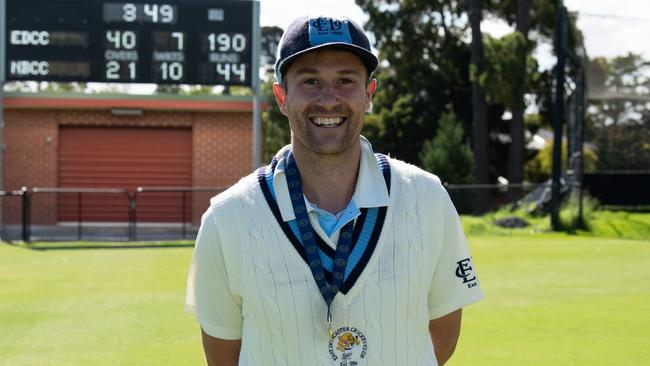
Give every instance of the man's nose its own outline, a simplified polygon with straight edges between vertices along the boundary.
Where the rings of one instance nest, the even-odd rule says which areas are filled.
[[[335,106],[339,104],[339,100],[335,88],[331,83],[326,83],[321,90],[318,101],[320,106],[327,107],[331,107]]]

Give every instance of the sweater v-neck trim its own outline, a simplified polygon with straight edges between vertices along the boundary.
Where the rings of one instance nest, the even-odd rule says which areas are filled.
[[[385,223],[388,206],[373,208],[362,208],[353,232],[353,249],[362,233],[369,237],[366,248],[356,266],[351,270],[337,296],[353,296],[351,292],[368,267],[375,252],[379,251],[378,244]],[[264,167],[258,169],[258,182],[267,203],[284,234],[302,259],[304,270],[310,273],[310,279],[314,280],[307,262],[307,256],[303,244],[296,236],[287,222],[283,220],[280,210],[266,178],[266,174],[270,167],[272,173],[278,160],[274,158],[269,167]],[[379,164],[390,196],[391,175],[390,165],[387,157],[381,154],[374,154]],[[322,234],[317,232],[316,239],[318,247],[327,255],[332,255],[333,250],[321,236]],[[332,273],[326,269],[325,274],[327,280],[331,283]],[[375,220],[368,220],[368,213]]]

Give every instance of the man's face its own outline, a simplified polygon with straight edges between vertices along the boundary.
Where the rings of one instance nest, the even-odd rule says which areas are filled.
[[[327,48],[310,52],[297,58],[285,72],[285,87],[278,84],[274,85],[274,92],[282,113],[288,117],[292,133],[292,144],[294,149],[301,149],[321,155],[334,155],[346,152],[357,143],[363,126],[364,114],[370,107],[377,80],[367,81],[367,71],[360,58],[348,51]]]

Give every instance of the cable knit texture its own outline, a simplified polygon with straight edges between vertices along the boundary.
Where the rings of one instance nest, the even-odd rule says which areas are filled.
[[[279,226],[264,197],[255,174],[251,174],[211,201],[211,206],[204,216],[188,282],[187,308],[195,310],[203,329],[214,337],[229,339],[243,339],[239,365],[343,365],[341,358],[333,359],[329,350],[326,316],[327,308],[307,265],[296,251]],[[429,321],[481,299],[483,295],[478,285],[470,288],[456,275],[458,262],[470,256],[457,213],[438,178],[413,166],[391,158],[391,201],[377,246],[361,275],[347,294],[338,293],[332,304],[333,330],[352,326],[365,336],[366,353],[361,358],[359,348],[355,349],[354,359],[358,365],[437,365],[428,329]]]

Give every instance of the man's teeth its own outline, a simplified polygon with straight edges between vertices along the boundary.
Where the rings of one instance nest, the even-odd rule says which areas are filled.
[[[313,117],[312,120],[314,123],[320,126],[334,126],[339,124],[343,122],[344,118],[342,117]]]

